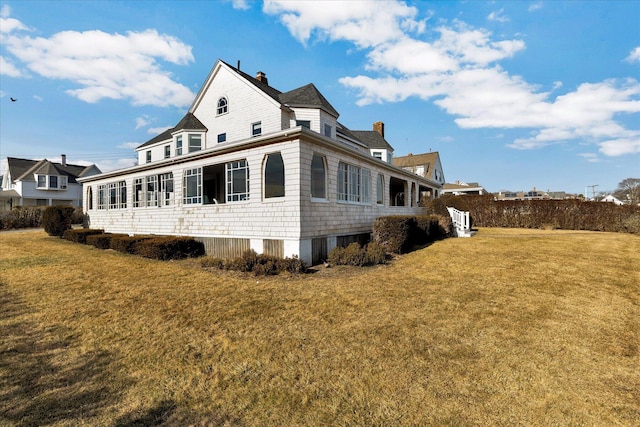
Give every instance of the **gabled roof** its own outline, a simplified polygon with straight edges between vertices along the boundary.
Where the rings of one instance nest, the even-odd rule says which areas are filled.
[[[362,131],[352,130],[351,132],[356,138],[362,142],[371,149],[385,149],[393,151],[393,147],[376,131]]]
[[[160,134],[137,147],[137,149],[143,148],[154,144],[160,142],[171,139],[173,133],[182,130],[201,130],[206,131],[207,129],[200,121],[196,116],[189,112],[188,112],[175,127],[166,130]]]
[[[410,154],[406,156],[396,157],[393,158],[393,164],[401,168],[406,167],[412,167],[430,164],[431,165],[435,165],[439,159],[439,152],[429,152],[431,153],[418,154],[416,155]]]
[[[322,109],[329,113],[335,117],[339,117],[339,114],[324,96],[320,92],[313,83],[309,83],[309,84],[279,95],[279,101],[283,104],[291,107],[312,108],[317,108]]]
[[[35,181],[35,174],[44,175],[49,175],[68,176],[68,183],[76,183],[76,179],[87,174],[87,172],[94,170],[98,173],[102,172],[94,165],[86,166],[67,164],[64,166],[60,163],[52,162],[46,159],[40,160],[34,160],[8,157],[7,161],[10,175],[13,181],[21,180],[22,181]]]
[[[279,98],[282,92],[257,79],[235,67],[225,62],[226,61],[218,60],[227,66],[240,75],[246,80],[262,91],[276,101],[281,102]]]

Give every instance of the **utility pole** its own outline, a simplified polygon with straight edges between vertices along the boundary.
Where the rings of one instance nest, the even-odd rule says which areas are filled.
[[[593,185],[587,186],[587,188],[591,188],[592,190],[592,197],[595,201],[595,187],[600,186],[596,184],[597,185]]]

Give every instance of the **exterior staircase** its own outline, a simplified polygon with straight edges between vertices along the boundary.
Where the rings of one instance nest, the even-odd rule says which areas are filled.
[[[446,207],[452,220],[453,225],[454,229],[454,233],[456,237],[471,237],[476,234],[476,231],[471,230],[470,220],[468,211],[460,211],[452,207]]]

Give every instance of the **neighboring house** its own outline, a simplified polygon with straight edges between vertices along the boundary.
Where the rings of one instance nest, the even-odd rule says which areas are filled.
[[[441,188],[440,182],[412,174],[387,162],[393,148],[384,140],[382,123],[376,124],[373,131],[352,131],[338,121],[339,114],[312,83],[288,92],[281,92],[270,86],[264,73],[259,72],[255,78],[220,60],[214,66],[185,116],[177,125],[137,147],[139,165],[82,179],[85,196],[85,209],[91,227],[119,233],[193,236],[204,242],[207,253],[217,256],[234,256],[248,249],[279,256],[298,256],[308,264],[322,261],[330,250],[369,235],[375,218],[386,215],[419,213],[419,196],[428,192],[435,195]],[[385,149],[379,160],[371,154]]]
[[[471,183],[466,183],[462,181],[457,181],[454,183],[445,183],[443,187],[442,194],[465,195],[482,195],[488,193],[480,184],[475,182]]]
[[[438,152],[430,152],[428,153],[414,155],[410,153],[406,156],[400,157],[394,157],[392,161],[394,165],[439,184],[440,188],[435,189],[429,194],[425,195],[432,198],[438,198],[445,183],[445,179],[442,166]]]
[[[603,202],[609,202],[614,203],[617,205],[622,205],[625,203],[612,195],[607,195],[607,196],[601,199],[600,201]]]
[[[57,205],[82,206],[82,184],[76,182],[78,178],[102,173],[95,165],[87,166],[74,165],[66,163],[66,155],[61,155],[61,163],[52,162],[46,159],[40,160],[33,160],[10,157],[6,159],[0,194],[0,210],[8,210],[17,206],[46,206]]]
[[[498,192],[495,198],[497,200],[561,200],[565,199],[570,198],[565,191],[557,191],[553,192],[551,191],[543,192],[538,190],[534,187],[531,191],[526,192],[522,191],[518,192],[508,191],[502,191]]]

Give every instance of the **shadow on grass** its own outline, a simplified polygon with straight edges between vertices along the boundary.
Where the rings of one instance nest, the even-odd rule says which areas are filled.
[[[77,348],[78,342],[71,330],[61,325],[39,324],[32,320],[31,312],[18,296],[7,291],[5,284],[0,284],[0,425],[36,426],[57,423],[91,423],[116,406],[123,392],[133,382],[116,376],[119,370],[112,354],[106,351],[98,351],[83,353]],[[165,401],[159,408],[153,408],[141,418],[127,417],[128,422],[117,425],[155,425],[152,420],[161,419],[169,407]]]

